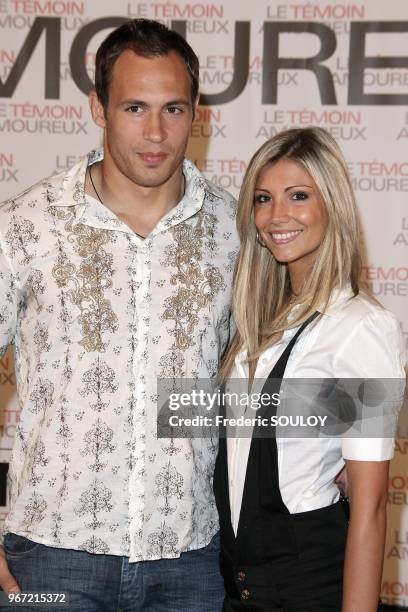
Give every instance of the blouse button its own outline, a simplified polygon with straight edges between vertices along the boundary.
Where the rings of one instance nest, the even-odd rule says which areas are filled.
[[[244,581],[246,577],[246,573],[242,570],[238,572],[237,577],[240,582],[242,582]]]
[[[247,589],[243,589],[241,592],[241,599],[244,600],[248,600],[250,597],[250,591]]]

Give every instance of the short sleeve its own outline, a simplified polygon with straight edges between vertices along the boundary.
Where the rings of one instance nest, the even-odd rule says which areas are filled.
[[[4,354],[7,348],[13,341],[16,329],[17,313],[18,292],[16,278],[13,272],[8,258],[5,249],[0,240],[0,357]]]
[[[405,384],[406,351],[404,344],[404,340],[400,326],[394,315],[388,311],[378,309],[362,318],[356,325],[355,329],[345,341],[336,355],[335,370],[341,373],[341,378],[383,379],[389,383],[385,385],[387,392],[386,401],[393,406],[393,413],[396,418],[402,406]],[[380,461],[392,459],[394,452],[394,437],[390,434],[386,437],[343,437],[342,444],[342,453],[344,459],[363,461]]]

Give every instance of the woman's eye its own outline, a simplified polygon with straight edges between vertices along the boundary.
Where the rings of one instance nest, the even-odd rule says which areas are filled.
[[[255,204],[261,204],[266,203],[270,201],[270,196],[263,194],[259,194],[255,196],[254,201]]]
[[[291,196],[292,199],[296,201],[302,201],[307,199],[308,198],[308,194],[304,192],[294,192]]]

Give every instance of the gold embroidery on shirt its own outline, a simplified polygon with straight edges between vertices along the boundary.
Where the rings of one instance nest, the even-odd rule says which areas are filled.
[[[69,289],[67,294],[72,303],[78,307],[81,313],[79,318],[83,337],[79,344],[88,352],[95,351],[101,352],[105,350],[106,345],[103,341],[103,332],[115,332],[118,326],[117,317],[112,308],[111,303],[105,296],[106,290],[112,287],[113,265],[113,256],[103,248],[111,239],[109,231],[73,223],[72,214],[65,213],[66,224],[65,228],[69,233],[68,238],[69,242],[74,243],[76,252],[83,259],[78,267],[71,262],[65,253],[60,254],[52,272],[58,286]]]
[[[167,251],[164,265],[177,268],[170,278],[170,283],[177,286],[177,292],[166,299],[164,303],[165,308],[162,316],[163,320],[173,320],[175,325],[174,330],[170,331],[175,337],[175,349],[186,350],[196,344],[197,336],[194,331],[200,319],[199,312],[208,305],[225,285],[222,274],[216,266],[208,265],[204,270],[202,264],[204,247],[211,251],[217,248],[214,239],[214,230],[218,219],[212,214],[206,213],[200,210],[195,217],[196,223],[186,223],[177,225],[170,229],[173,236],[174,242]]]

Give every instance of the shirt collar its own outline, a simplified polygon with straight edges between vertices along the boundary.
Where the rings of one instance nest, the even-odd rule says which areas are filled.
[[[345,306],[348,301],[354,297],[354,294],[350,284],[348,283],[343,287],[334,289],[330,297],[328,304],[326,308],[322,314],[325,315],[336,318],[341,318]]]
[[[73,166],[63,175],[60,184],[56,186],[56,191],[54,194],[51,190],[53,186],[49,185],[47,195],[48,199],[52,206],[62,207],[83,206],[86,204],[85,195],[85,178],[88,165],[97,161],[103,158],[103,154],[98,155],[102,150],[94,150]]]
[[[354,295],[350,284],[348,283],[343,287],[334,289],[331,294],[326,309],[322,303],[317,310],[324,316],[328,316],[337,318],[341,317],[344,306]],[[289,322],[295,318],[297,311],[301,308],[301,304],[296,304],[290,312],[288,318]]]
[[[77,207],[76,213],[77,219],[81,217],[82,222],[89,222],[93,225],[107,229],[123,229],[132,234],[132,230],[123,223],[108,209],[95,200],[87,199],[85,193],[85,177],[88,166],[103,160],[103,148],[92,151],[78,163],[65,173],[57,190],[54,194],[49,186],[47,195],[52,206],[63,207],[73,206]],[[185,192],[180,202],[163,217],[151,233],[153,235],[181,222],[197,213],[203,205],[207,186],[205,178],[191,161],[184,159],[183,164],[183,172],[185,179]]]
[[[322,315],[339,319],[342,317],[344,308],[346,304],[354,295],[350,284],[348,283],[341,289],[338,288],[334,289],[331,295],[327,306]],[[247,360],[247,350],[243,348],[237,355],[235,359],[236,365],[241,365]],[[294,318],[296,312],[300,307],[300,305],[295,305],[289,315],[289,320]],[[295,333],[295,328],[292,333]],[[323,304],[322,309],[323,311]]]
[[[183,163],[183,172],[185,179],[185,191],[181,201],[162,218],[151,233],[153,235],[169,228],[183,221],[197,213],[201,209],[203,205],[206,193],[206,188],[207,184],[205,178],[191,161],[185,159]]]

